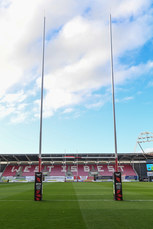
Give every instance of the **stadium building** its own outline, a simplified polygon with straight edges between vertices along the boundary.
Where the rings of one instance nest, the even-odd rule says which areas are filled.
[[[62,181],[60,182],[69,181],[112,181],[113,173],[115,169],[115,154],[88,153],[68,154],[57,153],[55,154],[42,154],[42,170],[44,177],[44,181],[51,182]],[[38,169],[38,154],[0,154],[0,176],[2,183],[7,181],[12,182],[27,182],[34,181],[34,176]],[[132,153],[126,154],[121,152],[118,156],[118,160],[119,170],[122,174],[122,181],[151,181],[153,176],[152,168],[153,160],[153,153],[144,153],[146,154],[138,153],[134,154]]]

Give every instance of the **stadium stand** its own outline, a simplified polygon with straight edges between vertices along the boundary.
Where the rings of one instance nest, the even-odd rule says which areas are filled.
[[[135,163],[134,166],[134,168],[137,173],[139,177],[140,182],[141,181],[145,179],[147,179],[147,177],[146,164],[144,163],[139,164],[141,163]]]
[[[78,165],[78,166],[71,164],[73,165],[48,165],[42,166],[42,170],[47,176],[58,177],[64,176],[73,177],[79,176],[84,177],[89,180],[93,179],[93,173],[97,175],[98,176],[108,177],[108,176],[112,177],[113,175],[114,169],[115,171],[114,165],[102,165],[104,164],[97,165],[91,164],[93,165]],[[7,177],[7,179],[10,179],[10,177],[34,177],[35,172],[39,171],[38,170],[38,166],[36,165],[8,165],[4,171],[3,173],[3,177]],[[118,166],[121,172],[122,172],[123,176],[134,176],[131,178],[137,177],[137,175],[133,169],[131,165],[126,164]]]
[[[94,171],[93,172],[103,176],[112,176],[112,175],[115,170],[115,165],[111,165],[102,164],[98,165],[79,165],[78,168],[78,173],[77,170],[77,166],[75,165],[71,165],[67,166],[63,165],[46,165],[45,168],[45,172],[47,172],[49,176],[65,176],[65,174],[67,171],[72,172],[70,173],[74,176],[80,175],[78,176],[89,176],[89,173],[92,172],[92,167],[94,167]],[[35,172],[38,172],[38,166],[36,165],[12,165],[8,165],[4,171],[3,174],[3,176],[34,176]],[[121,171],[124,176],[137,176],[136,172],[134,170],[131,165],[126,164],[118,166],[120,171]],[[42,171],[44,170],[44,166],[42,166]]]
[[[114,154],[83,154],[78,154],[43,154],[42,167],[42,171],[47,178],[47,176],[58,177],[78,177],[76,176],[85,177],[89,180],[95,176],[103,177],[107,177],[111,178],[115,169]],[[9,154],[0,154],[0,164],[1,174],[2,178],[15,177],[25,177],[23,178],[30,177],[34,177],[34,173],[38,171],[38,154],[13,154],[15,155]],[[153,154],[147,154],[146,155],[140,154],[119,154],[118,157],[119,165],[119,169],[122,173],[122,177],[125,179],[132,179],[137,180],[139,175],[139,180],[147,178],[146,165],[146,159],[153,159]]]

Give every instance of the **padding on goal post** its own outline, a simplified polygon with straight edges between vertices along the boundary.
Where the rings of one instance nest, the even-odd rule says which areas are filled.
[[[119,201],[123,200],[122,189],[122,183],[121,176],[121,172],[114,172],[114,186],[113,184],[114,188],[114,199]]]
[[[37,201],[41,201],[42,199],[42,181],[43,175],[42,177],[42,172],[36,172],[35,175],[35,187],[34,200]]]

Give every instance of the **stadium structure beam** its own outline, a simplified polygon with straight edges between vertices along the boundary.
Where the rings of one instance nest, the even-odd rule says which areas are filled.
[[[1,156],[7,163],[8,161],[2,154]]]
[[[13,157],[17,160],[15,161],[19,161],[19,160],[14,154]]]
[[[31,161],[27,155],[25,153],[25,156],[29,162]]]
[[[96,159],[94,158],[101,159],[108,159],[108,157],[81,157],[80,159]],[[41,157],[41,159],[65,159],[65,156],[64,158],[62,157]],[[78,157],[72,157],[74,158],[68,157],[66,158],[75,159]],[[109,158],[113,159],[114,158],[115,160],[115,157],[109,157]]]
[[[146,132],[148,131],[144,132],[141,132],[138,137],[136,143],[134,151],[134,153],[136,153],[137,145],[139,146],[142,151],[145,158],[147,159],[146,155],[145,157],[145,152],[141,144],[144,143],[152,142],[153,140],[153,133],[151,132]]]

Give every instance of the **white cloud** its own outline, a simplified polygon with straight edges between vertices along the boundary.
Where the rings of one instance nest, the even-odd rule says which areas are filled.
[[[108,86],[110,83],[110,65],[109,67],[110,57],[109,36],[104,36],[104,31],[106,32],[109,27],[99,22],[91,22],[81,17],[77,17],[68,22],[63,28],[56,39],[48,45],[48,52],[52,54],[47,55],[47,71],[50,67],[52,68],[51,73],[45,76],[45,89],[47,90],[47,94],[45,98],[45,108],[54,112],[58,109],[64,107],[83,103],[90,98],[92,100],[93,96],[92,92],[104,86]],[[145,72],[147,72],[153,67],[152,62],[135,66],[125,66],[121,65],[117,62],[115,62],[115,78],[117,84],[121,84],[126,80],[133,79],[141,75]],[[134,22],[134,25],[129,26],[128,32],[124,33],[125,37],[129,33],[135,34],[133,30],[139,31],[139,40],[137,43],[135,36],[131,36],[124,42],[117,41],[118,45],[117,51],[115,53],[116,56],[120,56],[120,54],[126,51],[137,47],[145,42],[146,34],[144,39],[143,29],[138,23]],[[106,103],[107,99],[103,97],[103,101],[98,101],[85,107],[92,107],[99,106]],[[56,47],[57,49],[56,56],[55,58],[51,51]],[[51,67],[53,62],[53,68]],[[135,26],[136,23],[137,29]],[[123,24],[122,29],[123,31]]]
[[[3,118],[13,113],[14,111],[15,113],[15,107],[13,106],[4,105],[0,105],[0,118]]]
[[[129,97],[124,97],[123,100],[126,101],[133,100],[135,98],[132,96],[127,96]]]
[[[18,123],[22,123],[25,122],[25,121],[27,118],[29,114],[27,113],[25,113],[21,112],[23,113],[18,113],[12,117],[11,116],[10,122],[14,124]]]
[[[108,101],[104,93],[99,99],[93,93],[101,88],[110,85],[110,55],[109,32],[109,15],[110,9],[113,17],[113,32],[115,80],[117,84],[123,83],[140,75],[144,72],[152,69],[153,65],[151,61],[144,64],[139,64],[136,66],[124,66],[119,62],[119,58],[127,51],[136,49],[142,46],[152,37],[153,22],[152,12],[150,8],[151,0],[113,0],[79,1],[71,0],[54,0],[50,1],[36,0],[11,0],[9,1],[1,1],[0,6],[0,28],[1,32],[0,41],[0,61],[1,65],[0,72],[0,101],[1,111],[0,117],[15,114],[15,109],[21,114],[16,118],[16,122],[24,120],[28,116],[26,112],[28,108],[34,117],[39,117],[39,99],[41,67],[43,12],[44,8],[46,12],[46,33],[45,78],[44,117],[52,116],[57,110],[62,108],[65,112],[71,110],[72,106],[80,104],[88,108],[100,107]],[[32,109],[29,108],[33,105]]]
[[[110,13],[115,17],[119,19],[127,18],[131,16],[136,16],[141,15],[144,11],[148,9],[152,2],[151,0],[112,0],[106,0],[100,1],[102,0],[98,0],[94,1],[90,1],[91,3],[91,8],[93,9],[90,13],[91,17],[95,19],[96,18],[104,18],[106,19]]]
[[[72,108],[66,108],[63,112],[64,114],[71,113],[75,110]]]
[[[134,96],[129,96],[125,97],[121,99],[116,99],[116,102],[126,102],[134,99]]]
[[[18,92],[13,94],[14,93],[9,93],[4,96],[0,102],[3,103],[15,103],[13,102],[18,103],[25,101],[24,100],[26,99],[27,95],[25,95],[23,90]]]
[[[116,78],[116,83],[119,84],[120,84],[127,80],[134,80],[136,78],[148,73],[153,70],[153,61],[149,61],[146,63],[142,64],[140,63],[139,65],[133,66],[128,67],[130,66],[119,65],[118,63],[118,68],[116,74],[115,72]]]

